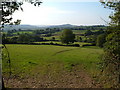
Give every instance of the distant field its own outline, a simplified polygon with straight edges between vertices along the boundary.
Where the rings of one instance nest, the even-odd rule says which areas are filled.
[[[88,30],[72,30],[74,34],[83,34]]]
[[[17,33],[21,34],[28,33],[28,34],[32,34],[34,32],[32,31],[19,31],[12,34],[19,34]]]

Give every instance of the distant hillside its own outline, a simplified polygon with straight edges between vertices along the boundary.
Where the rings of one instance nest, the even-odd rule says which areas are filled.
[[[64,24],[62,25],[50,25],[52,26],[48,25],[15,25],[9,26],[11,25],[6,25],[4,29],[5,31],[9,30],[13,30],[13,29],[17,30],[21,29],[22,30],[35,30],[49,28],[58,28],[63,29],[67,28],[68,29],[81,30],[95,30],[104,29],[107,27],[103,25],[99,25],[87,26],[79,26],[68,24]]]
[[[61,25],[56,25],[50,26],[48,27],[53,27],[64,28],[68,28],[75,27],[75,25],[68,24],[65,24]]]
[[[75,25],[68,24],[64,24],[62,25],[54,25],[50,26],[44,25],[15,25],[9,26],[11,25],[6,25],[4,29],[5,31],[10,30],[16,29],[17,30],[21,29],[24,30],[34,30],[44,28],[70,28],[74,26]]]
[[[28,29],[33,30],[41,28],[40,27],[32,25],[15,25],[9,26],[11,25],[6,25],[4,29],[5,30],[14,30],[12,29],[20,30],[18,29],[26,30],[30,30]]]

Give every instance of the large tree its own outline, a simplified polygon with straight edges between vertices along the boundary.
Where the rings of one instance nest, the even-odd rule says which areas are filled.
[[[112,87],[116,87],[120,88],[120,1],[118,0],[113,2],[108,1],[110,2],[102,2],[102,4],[107,8],[109,8],[115,11],[114,12],[111,16],[110,14],[111,23],[110,21],[107,31],[107,33],[106,42],[104,48],[105,53],[103,61],[103,69],[106,75],[107,77],[108,75],[107,81],[111,80],[109,81],[113,82],[112,85]]]
[[[73,34],[72,30],[66,29],[64,29],[61,36],[60,35],[61,42],[66,44],[73,43],[74,43],[75,35],[76,34]]]

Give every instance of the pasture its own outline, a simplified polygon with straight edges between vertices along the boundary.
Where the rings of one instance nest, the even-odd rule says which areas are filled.
[[[62,84],[61,77],[64,78],[64,76],[69,77],[70,73],[78,73],[75,75],[80,75],[81,70],[86,72],[89,76],[93,76],[97,74],[99,71],[99,67],[98,63],[100,62],[101,55],[103,54],[103,50],[94,46],[88,47],[67,47],[61,46],[43,45],[30,45],[10,44],[6,45],[10,54],[11,64],[11,68],[12,72],[11,77],[11,82],[5,85],[8,87],[32,87],[34,86],[38,87],[37,84],[33,85],[33,84],[38,82],[39,81],[44,82],[42,85],[44,86],[38,86],[41,87],[55,87],[53,86],[60,87],[64,87],[66,86],[64,85],[60,86],[60,81]],[[8,64],[6,59],[2,61],[3,69],[3,76],[4,76],[6,80],[9,76],[9,69]],[[53,85],[52,83],[51,85],[45,84],[49,82],[55,82],[57,83],[57,85]],[[29,84],[31,81],[31,86],[27,83],[25,83],[25,80],[27,80],[30,79]],[[17,86],[15,82],[17,82],[19,81],[23,84]],[[4,56],[6,55],[6,51],[4,48],[3,52]],[[63,80],[65,83],[68,81]],[[34,83],[32,83],[32,81],[33,79]],[[71,86],[67,86],[65,87],[70,87]],[[74,74],[72,78],[75,76]],[[48,80],[50,81],[47,82],[47,79]],[[58,80],[59,82],[58,84],[57,82]],[[79,77],[78,79],[75,80],[79,80]],[[7,83],[7,81],[4,82]],[[78,87],[80,86],[75,86]],[[12,81],[13,79],[13,83]],[[36,81],[34,81],[35,79]],[[75,87],[74,85],[73,87]],[[84,85],[83,87],[85,87]],[[45,81],[46,80],[46,83]]]

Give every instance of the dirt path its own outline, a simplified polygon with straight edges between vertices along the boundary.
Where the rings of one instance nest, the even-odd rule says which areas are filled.
[[[8,84],[5,86],[15,88],[100,88],[101,86],[101,85],[96,83],[87,73],[85,70],[80,70],[76,68],[75,68],[71,71],[67,71],[57,72],[57,74],[54,74],[54,75],[50,73],[44,74],[46,75],[40,76],[39,72],[38,74],[37,74],[33,77],[28,77],[20,79],[13,78],[9,79]],[[5,85],[7,82],[7,81],[4,77]]]

